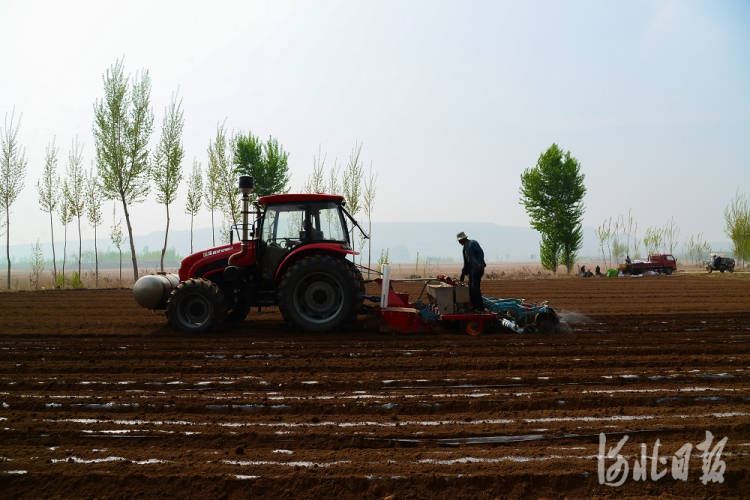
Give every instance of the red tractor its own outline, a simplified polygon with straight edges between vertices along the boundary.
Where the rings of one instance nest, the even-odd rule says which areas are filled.
[[[179,275],[153,275],[141,277],[133,287],[136,302],[149,309],[165,309],[168,322],[172,327],[188,332],[206,332],[223,321],[243,320],[253,306],[278,305],[285,320],[296,327],[306,331],[330,331],[354,320],[362,305],[364,286],[361,272],[346,256],[359,254],[351,249],[347,219],[362,231],[354,218],[344,208],[343,196],[323,194],[283,194],[260,197],[254,204],[256,216],[251,228],[248,221],[250,213],[250,195],[253,190],[253,177],[241,176],[239,181],[242,203],[241,241],[192,254],[181,261]]]

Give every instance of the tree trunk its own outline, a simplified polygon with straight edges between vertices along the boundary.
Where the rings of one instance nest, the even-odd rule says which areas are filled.
[[[133,270],[134,281],[137,281],[138,277],[138,273],[137,256],[136,256],[131,224],[128,211],[126,202],[124,196],[121,196],[121,199],[126,220],[130,245]]]
[[[50,211],[50,223],[51,237],[51,241],[53,256],[53,279],[55,283],[57,279],[56,257],[55,252],[54,235],[53,222],[53,218],[52,211]]]
[[[170,218],[169,213],[169,204],[166,204],[166,212],[167,218],[165,234],[164,245],[162,249],[161,255],[160,266],[160,270],[163,274],[164,270],[164,258],[167,247]]]
[[[95,287],[98,288],[98,280],[99,276],[98,273],[98,251],[96,238],[97,232],[96,230],[97,228],[96,224],[94,224],[94,235],[95,257]]]
[[[67,224],[65,224],[64,227],[64,251],[63,256],[62,275],[63,277],[62,284],[63,289],[65,285],[64,281],[65,279],[66,252],[67,250]]]
[[[122,253],[121,248],[118,247],[119,255],[119,278],[120,284],[121,286],[122,278]]]
[[[82,277],[81,272],[81,267],[82,245],[82,239],[81,234],[80,215],[77,217],[78,221],[78,228],[79,244],[78,265],[78,273],[79,279],[80,281]]]
[[[6,206],[6,245],[7,267],[7,289],[10,290],[11,286],[11,264],[9,250],[9,208],[10,207]]]
[[[371,237],[371,218],[368,214],[368,237],[369,235],[368,242],[368,265],[367,278],[370,279],[371,267],[371,242],[372,244]]]
[[[212,246],[215,247],[215,238],[214,219],[214,212],[212,209],[211,213],[211,217],[212,235]]]
[[[190,252],[192,255],[193,251],[193,231],[194,215],[191,214],[191,218],[190,237]]]

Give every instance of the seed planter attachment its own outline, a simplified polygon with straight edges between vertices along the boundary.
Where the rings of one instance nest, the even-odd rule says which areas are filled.
[[[363,298],[377,304],[369,310],[380,319],[381,330],[402,333],[428,332],[441,327],[462,330],[469,335],[477,335],[488,330],[511,331],[518,333],[554,333],[560,321],[555,311],[545,303],[528,303],[518,298],[502,299],[483,296],[485,311],[472,311],[467,286],[444,275],[427,278],[393,279],[390,276],[390,266],[383,265],[383,278],[373,280],[381,286],[380,296],[367,296]],[[393,282],[425,282],[417,300],[410,302],[409,294],[396,292],[393,288]],[[422,300],[426,292],[426,303]]]

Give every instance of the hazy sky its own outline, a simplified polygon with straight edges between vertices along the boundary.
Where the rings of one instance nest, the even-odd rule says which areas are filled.
[[[45,144],[55,135],[64,171],[72,138],[77,135],[84,144],[87,169],[94,157],[92,130],[94,100],[102,97],[102,73],[123,55],[127,72],[151,71],[156,140],[169,95],[179,88],[185,112],[185,165],[188,170],[194,157],[207,165],[206,147],[219,121],[226,119],[227,127],[277,137],[290,153],[293,190],[301,188],[319,148],[341,164],[356,141],[364,143],[363,156],[379,174],[376,221],[485,221],[526,227],[529,222],[517,199],[521,173],[554,141],[580,159],[587,184],[585,225],[597,226],[604,218],[631,210],[642,230],[674,216],[681,230],[680,240],[701,231],[708,240],[724,239],[722,211],[737,189],[750,191],[750,1],[541,2],[418,1],[170,2],[45,2],[0,0],[0,116],[13,109],[23,114],[20,137],[29,158],[25,190],[12,210],[11,242],[49,241],[48,221],[38,208],[35,184],[42,171]],[[149,201],[131,210],[136,235],[164,228],[163,207]],[[173,228],[189,228],[182,195],[173,208]],[[203,211],[196,224],[207,227],[210,217]],[[111,201],[106,208],[106,224],[111,224]]]

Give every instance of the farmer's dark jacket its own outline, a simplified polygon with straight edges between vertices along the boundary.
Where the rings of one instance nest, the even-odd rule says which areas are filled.
[[[486,265],[482,248],[476,240],[468,240],[463,247],[463,258],[464,262],[462,274],[470,274],[471,271],[476,271],[483,270]]]

